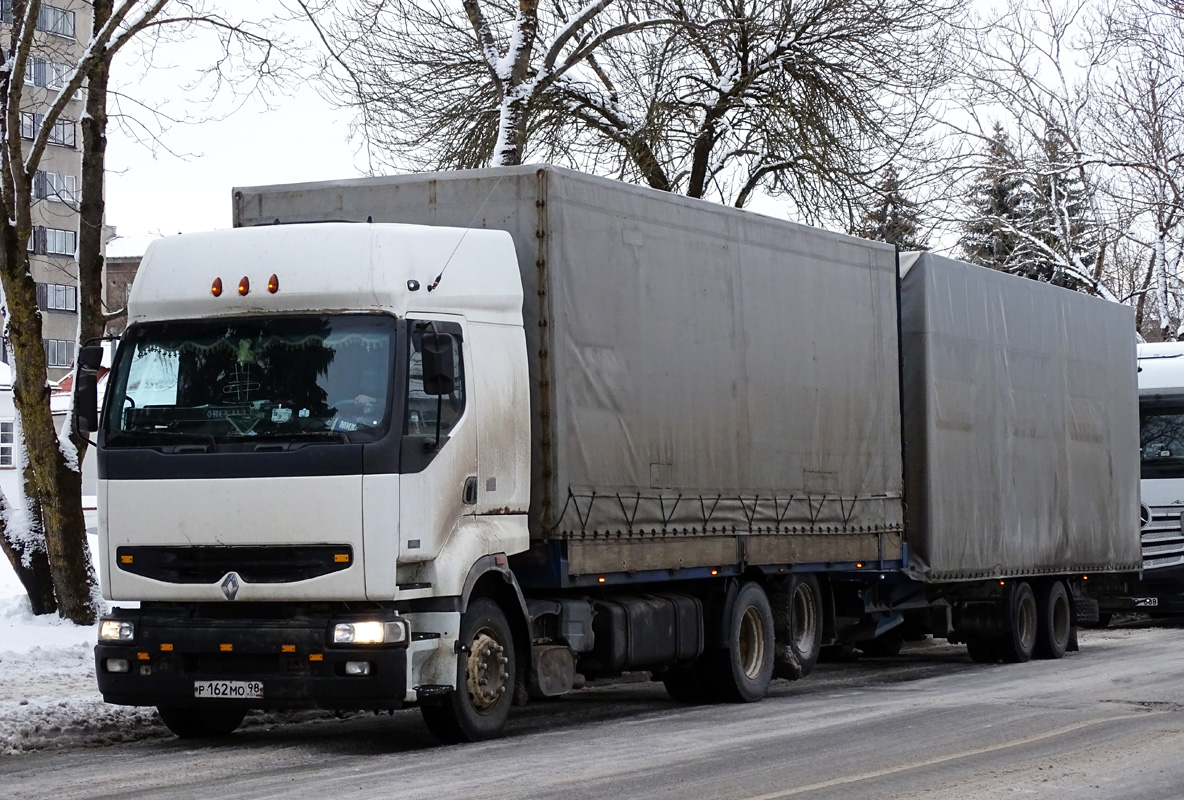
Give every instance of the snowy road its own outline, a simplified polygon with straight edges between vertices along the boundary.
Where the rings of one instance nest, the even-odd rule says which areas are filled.
[[[566,800],[646,798],[773,800],[777,798],[954,798],[968,800],[1005,797],[1110,798],[1180,798],[1184,787],[1184,627],[1151,627],[1084,632],[1081,651],[1056,662],[988,666],[972,665],[963,649],[942,644],[911,649],[895,660],[826,665],[804,682],[775,684],[770,697],[755,706],[680,707],[668,700],[659,685],[644,683],[599,687],[559,701],[517,710],[505,740],[477,745],[434,748],[414,711],[387,717],[320,718],[295,722],[256,718],[224,743],[195,745],[174,740],[146,713],[124,718],[112,731],[84,730],[85,722],[69,723],[39,751],[0,756],[0,795],[15,798],[185,797],[238,798],[493,798],[562,797]]]

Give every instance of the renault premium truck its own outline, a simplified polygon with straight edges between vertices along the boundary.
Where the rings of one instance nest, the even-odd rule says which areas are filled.
[[[823,644],[891,644],[907,633],[963,641],[976,662],[1063,656],[1076,621],[1097,618],[1093,588],[1139,569],[1137,412],[1132,312],[1116,304],[928,254],[899,256],[888,246],[553,167],[528,167],[236,189],[233,230],[164,238],[149,246],[131,292],[128,327],[115,355],[100,421],[81,403],[82,422],[97,431],[102,593],[118,606],[102,620],[96,660],[99,687],[108,703],[157,706],[165,724],[180,737],[231,733],[249,709],[317,708],[385,711],[418,705],[432,734],[447,742],[497,737],[513,704],[575,691],[585,679],[648,671],[680,702],[759,701],[774,678],[809,674]]]
[[[1184,342],[1140,343],[1137,349],[1140,422],[1142,572],[1121,586],[1121,590],[1100,598],[1101,622],[1106,623],[1114,613],[1145,613],[1155,615],[1184,615],[1184,531],[1181,524],[1181,513],[1184,509]]]

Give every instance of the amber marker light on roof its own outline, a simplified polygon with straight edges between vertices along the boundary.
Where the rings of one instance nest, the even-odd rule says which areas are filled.
[[[250,289],[250,285],[249,280],[245,275],[241,280],[238,287],[238,291],[241,296],[245,296],[249,293]]]
[[[279,286],[278,276],[274,274],[270,278],[267,287],[268,292],[274,294],[278,292]]]
[[[211,288],[211,293],[214,297],[218,297],[222,294],[223,288],[222,282],[220,277],[214,278]]]

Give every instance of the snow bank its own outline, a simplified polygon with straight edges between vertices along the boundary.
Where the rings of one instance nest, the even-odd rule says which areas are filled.
[[[97,638],[96,626],[77,626],[54,615],[37,617],[31,613],[28,599],[11,566],[0,559],[0,757],[29,750],[85,745],[97,745],[167,734],[153,709],[104,705],[97,688],[92,651]]]

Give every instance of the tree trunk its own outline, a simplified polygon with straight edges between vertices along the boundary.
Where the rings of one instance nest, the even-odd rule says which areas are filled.
[[[103,192],[104,182],[107,116],[106,108],[110,61],[110,54],[101,49],[100,56],[88,76],[85,114],[82,120],[82,161],[79,248],[79,278],[80,348],[90,341],[104,336],[106,320],[102,306],[104,261],[102,240],[105,209]],[[93,0],[93,29],[97,33],[106,25],[112,13],[113,0]],[[88,440],[76,430],[71,418],[71,438],[78,453],[79,472],[87,450]],[[78,408],[77,379],[74,384],[75,394],[73,408]]]
[[[42,320],[36,301],[36,284],[30,272],[26,249],[15,227],[0,221],[0,231],[4,252],[4,263],[0,274],[10,316],[9,334],[15,360],[18,365],[13,382],[14,403],[20,415],[27,459],[35,478],[50,572],[62,616],[78,624],[93,625],[96,615],[94,596],[95,579],[85,535],[85,525],[81,505],[81,472],[67,465],[52,420],[45,353],[42,340]]]

